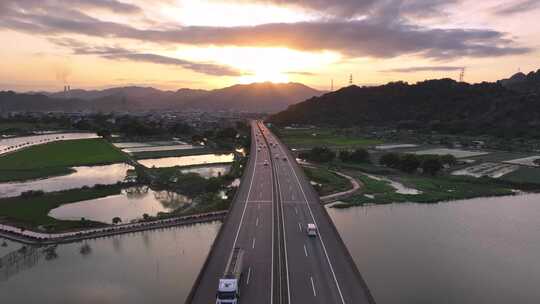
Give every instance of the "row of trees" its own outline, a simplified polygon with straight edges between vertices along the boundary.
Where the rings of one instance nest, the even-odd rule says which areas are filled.
[[[416,172],[420,167],[425,174],[435,175],[444,168],[445,165],[451,166],[456,164],[457,162],[456,158],[450,154],[441,156],[437,155],[423,155],[409,154],[387,153],[382,155],[379,161],[380,164],[391,168],[397,169],[410,174]]]
[[[370,155],[368,151],[364,149],[360,148],[352,151],[350,150],[345,150],[339,151],[339,154],[330,149],[326,147],[315,147],[310,150],[311,151],[299,153],[299,158],[304,159],[315,162],[329,162],[334,160],[337,156],[341,162],[346,162],[365,163],[370,162]]]

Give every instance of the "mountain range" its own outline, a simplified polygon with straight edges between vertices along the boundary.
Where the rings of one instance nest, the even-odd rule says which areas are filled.
[[[270,116],[268,120],[281,125],[294,124],[306,124],[327,125],[347,127],[352,126],[401,126],[413,129],[425,129],[453,133],[488,133],[505,136],[531,135],[540,138],[540,70],[526,74],[516,74],[510,78],[491,83],[470,84],[449,79],[429,80],[410,85],[404,82],[394,82],[379,86],[369,87],[351,86],[289,106],[286,110]]]
[[[101,90],[87,90],[75,89],[64,92],[17,93],[9,91],[0,92],[0,110],[5,111],[101,111],[105,112],[114,111],[176,110],[229,111],[237,111],[271,113],[286,109],[289,105],[300,102],[308,98],[322,94],[322,92],[298,83],[267,83],[240,84],[220,89],[210,90],[180,89],[176,91],[165,91],[149,87],[120,87]]]

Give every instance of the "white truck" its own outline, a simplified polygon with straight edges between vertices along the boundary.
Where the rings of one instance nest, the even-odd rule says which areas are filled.
[[[242,275],[243,267],[243,261],[244,249],[235,246],[230,256],[223,277],[219,281],[218,289],[217,294],[216,304],[238,304],[240,296],[240,284]]]

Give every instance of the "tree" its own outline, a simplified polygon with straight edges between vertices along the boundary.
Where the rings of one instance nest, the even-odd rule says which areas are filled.
[[[370,160],[370,156],[368,151],[364,149],[360,148],[358,149],[356,149],[350,156],[350,160],[353,162],[363,163],[371,161]]]
[[[540,166],[540,157],[539,159],[536,159],[532,162],[535,164],[539,166]]]
[[[204,137],[198,134],[194,134],[196,135],[193,135],[191,139],[193,143],[197,144],[203,142],[204,142]]]
[[[335,157],[335,152],[326,147],[315,147],[313,148],[312,148],[309,154],[309,160],[311,160],[317,162],[328,162],[332,161]]]
[[[97,134],[99,137],[106,138],[110,138],[111,136],[111,131],[107,129],[102,129],[98,131],[97,130]]]
[[[342,162],[346,162],[350,161],[351,153],[349,151],[345,150],[339,152],[339,158]]]
[[[177,122],[170,128],[170,132],[174,134],[190,134],[192,131],[192,127],[189,125],[185,123],[181,122]]]
[[[398,154],[396,153],[387,153],[383,155],[382,155],[379,161],[380,164],[391,168],[398,168],[400,163],[400,158]]]
[[[421,163],[417,155],[413,154],[404,154],[400,159],[399,165],[399,169],[407,173],[414,173],[420,167]]]
[[[146,221],[150,218],[149,214],[145,213],[141,216],[144,218],[142,219]]]
[[[122,222],[122,219],[119,217],[115,217],[112,219],[112,223],[115,225],[118,224]]]
[[[423,171],[425,174],[436,175],[443,167],[442,162],[438,159],[440,158],[428,158],[422,162],[422,167]]]
[[[218,138],[235,138],[237,134],[237,133],[236,129],[232,128],[228,127],[230,128],[226,128],[219,131],[218,132],[216,135]]]
[[[440,160],[444,165],[453,166],[457,164],[457,161],[456,157],[450,154],[447,154],[440,157]]]

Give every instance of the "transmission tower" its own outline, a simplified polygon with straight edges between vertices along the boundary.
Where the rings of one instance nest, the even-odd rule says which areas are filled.
[[[353,85],[353,76],[354,75],[350,74],[349,83],[349,85]]]
[[[459,82],[463,82],[464,80],[465,71],[465,67],[463,67],[462,69],[461,67],[461,71],[459,77]]]
[[[334,82],[332,78],[331,81],[331,87],[330,92],[333,92],[334,90]]]

